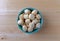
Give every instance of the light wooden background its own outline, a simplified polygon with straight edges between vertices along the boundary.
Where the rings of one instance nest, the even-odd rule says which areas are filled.
[[[60,0],[0,0],[0,41],[60,41]],[[44,18],[44,24],[42,30],[41,30],[37,33],[36,34],[28,35],[23,33],[17,28],[16,19],[18,12],[21,8],[25,8],[23,7],[32,7],[36,8],[41,11]]]

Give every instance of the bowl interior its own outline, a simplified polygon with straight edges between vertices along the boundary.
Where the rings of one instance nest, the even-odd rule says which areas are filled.
[[[17,19],[17,23],[19,19],[19,17],[23,12],[24,14],[24,10],[27,9],[31,10],[29,11],[37,10],[38,11],[37,14],[39,14],[41,17],[40,22],[41,26],[39,30],[38,28],[35,29],[31,32],[27,32],[23,31],[22,26],[20,25],[18,25],[18,28],[22,31],[29,34],[35,33],[39,31],[42,27],[43,23],[43,18],[41,14],[41,12],[34,8],[26,8],[22,9],[21,9],[18,14]]]

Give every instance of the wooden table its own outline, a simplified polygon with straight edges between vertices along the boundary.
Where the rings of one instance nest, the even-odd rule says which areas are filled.
[[[6,41],[60,41],[60,0],[0,0],[0,41],[3,41],[1,40]],[[41,30],[35,34],[30,35],[26,34],[25,34],[19,30],[16,23],[16,19],[18,12],[21,8],[25,8],[23,7],[32,7],[36,8],[42,12],[44,19],[44,24]]]

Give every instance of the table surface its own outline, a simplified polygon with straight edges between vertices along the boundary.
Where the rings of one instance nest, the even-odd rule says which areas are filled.
[[[36,0],[38,1],[34,0],[0,0],[0,41],[3,41],[1,40],[6,41],[60,41],[60,0]],[[24,33],[19,30],[16,23],[16,19],[18,12],[21,8],[25,8],[26,7],[33,7],[41,11],[42,14],[44,18],[44,24],[41,30],[35,34],[33,34],[29,35]]]

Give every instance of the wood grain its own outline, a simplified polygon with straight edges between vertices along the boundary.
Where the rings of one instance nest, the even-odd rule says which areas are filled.
[[[60,41],[60,0],[0,0],[0,41]],[[41,11],[42,14],[44,18],[44,24],[41,30],[35,34],[29,35],[28,35],[24,33],[19,30],[16,23],[16,19],[18,12],[21,8],[25,8],[23,7],[32,7],[36,8]]]

